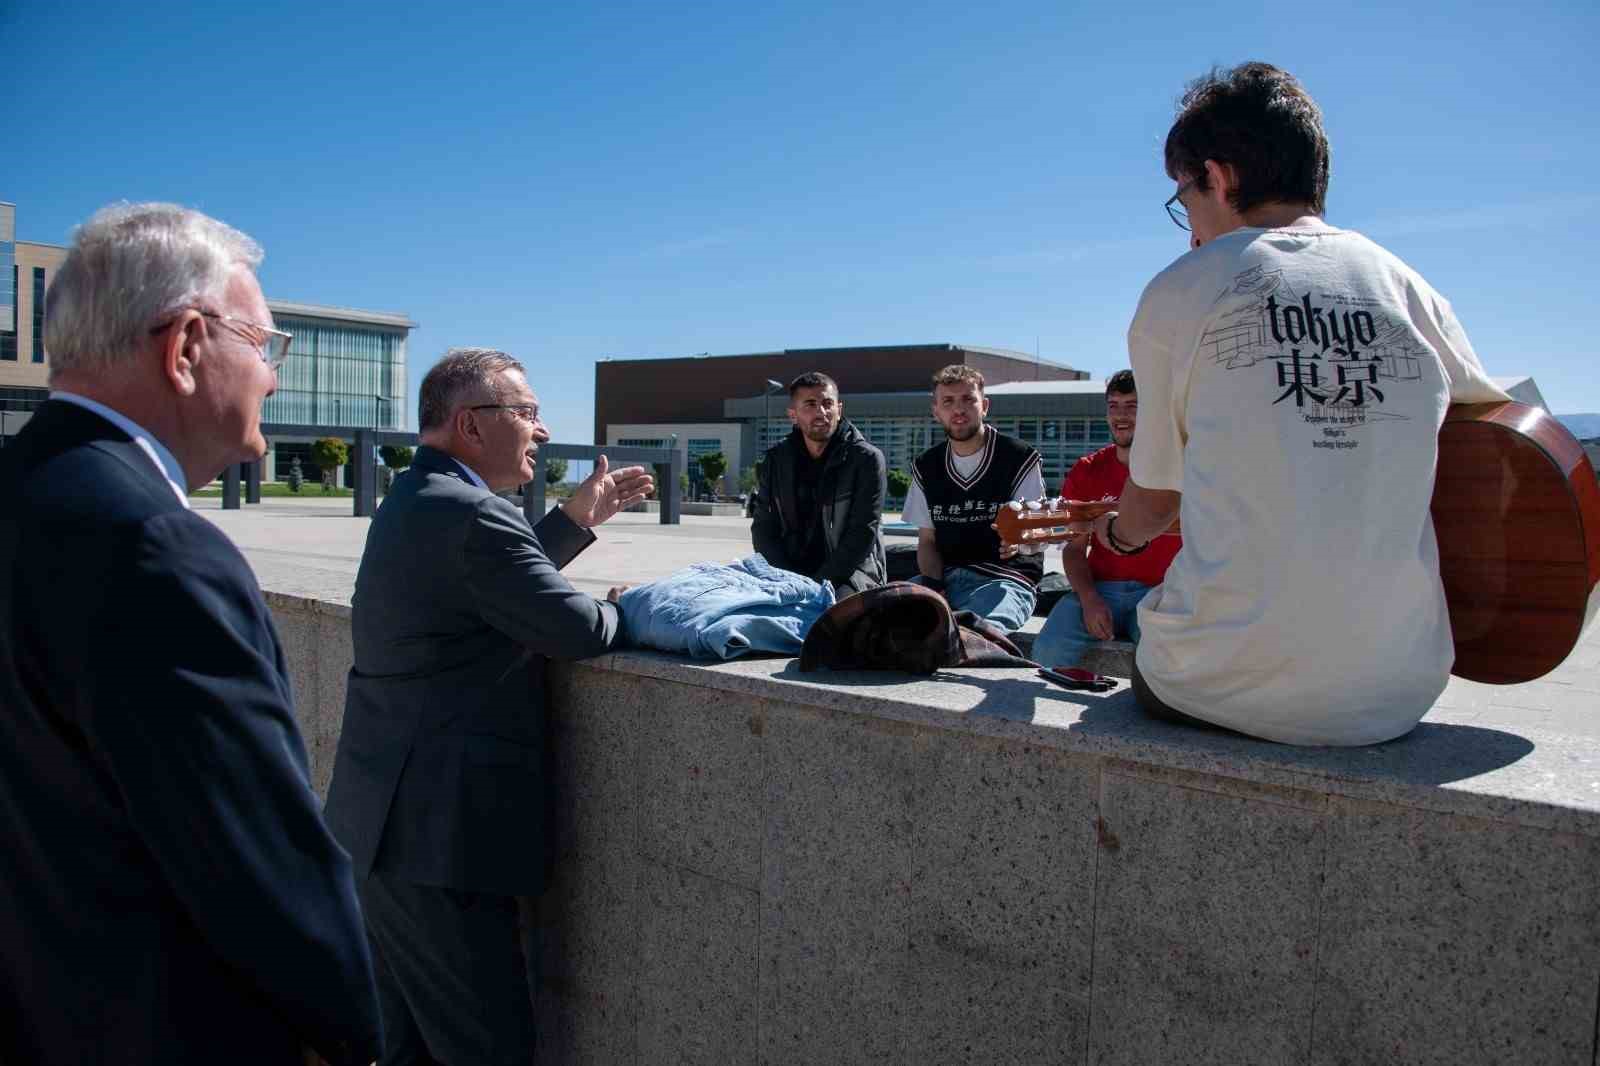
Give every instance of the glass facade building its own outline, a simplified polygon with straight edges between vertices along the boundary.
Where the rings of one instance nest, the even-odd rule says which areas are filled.
[[[16,206],[0,201],[0,415],[9,416],[0,418],[0,444],[26,424],[25,416],[38,408],[48,397],[48,359],[43,334],[45,299],[50,281],[66,256],[66,248],[16,239]]]
[[[287,361],[279,370],[277,391],[264,404],[263,422],[276,424],[404,430],[406,423],[406,338],[414,324],[403,316],[269,301],[276,327],[293,334]]]

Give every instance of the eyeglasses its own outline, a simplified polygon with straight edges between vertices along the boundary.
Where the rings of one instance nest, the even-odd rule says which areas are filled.
[[[470,406],[468,410],[483,410],[488,409],[509,411],[524,422],[535,423],[539,421],[539,413],[537,405],[525,404],[482,404]]]
[[[1196,185],[1196,179],[1192,179],[1179,185],[1175,193],[1165,202],[1164,206],[1169,216],[1176,225],[1186,231],[1191,231],[1187,211],[1180,200],[1181,195]]]
[[[274,371],[278,370],[287,359],[292,334],[245,319],[194,308],[202,316],[234,325],[239,333],[249,336],[243,327],[258,331],[263,337],[258,341],[253,337],[249,337],[252,346],[256,347],[261,358]],[[171,327],[178,320],[175,318],[150,330],[153,337]]]

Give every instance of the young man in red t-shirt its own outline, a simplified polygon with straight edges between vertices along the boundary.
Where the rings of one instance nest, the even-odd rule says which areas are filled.
[[[1091,642],[1119,637],[1138,642],[1137,605],[1151,588],[1160,584],[1182,541],[1176,533],[1158,535],[1147,547],[1129,555],[1118,555],[1097,545],[1086,548],[1082,542],[1067,542],[1063,549],[1063,568],[1073,592],[1057,601],[1033,646],[1033,659],[1047,666],[1076,666]],[[1107,417],[1114,443],[1078,460],[1064,480],[1059,494],[1069,500],[1118,500],[1129,475],[1128,460],[1137,418],[1137,395],[1132,371],[1122,370],[1111,376],[1106,385]]]

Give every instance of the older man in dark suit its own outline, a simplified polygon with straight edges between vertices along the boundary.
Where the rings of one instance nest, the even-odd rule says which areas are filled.
[[[50,398],[0,456],[0,863],[0,1063],[299,1064],[308,1047],[334,1063],[366,1063],[381,1049],[378,1006],[348,858],[323,825],[294,717],[282,650],[256,581],[241,554],[213,525],[188,510],[187,494],[231,463],[265,453],[258,418],[289,337],[275,329],[252,270],[262,253],[250,238],[199,213],[165,205],[108,207],[81,227],[50,291],[45,333],[52,361]]]
[[[533,453],[548,436],[522,366],[502,351],[455,348],[428,373],[419,390],[421,446],[373,520],[358,574],[353,606],[354,663],[327,809],[330,824],[354,857],[376,964],[387,1039],[384,1063],[528,1063],[536,1042],[530,998],[536,960],[526,915],[529,898],[543,890],[545,854],[541,839],[546,800],[541,767],[546,658],[575,659],[602,653],[620,632],[614,595],[603,601],[574,590],[558,570],[595,539],[589,529],[650,492],[653,480],[638,466],[610,472],[604,458],[572,497],[531,528],[520,510],[497,494],[531,480]]]

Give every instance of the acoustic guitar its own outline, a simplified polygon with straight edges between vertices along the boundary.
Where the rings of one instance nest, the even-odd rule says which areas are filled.
[[[1439,455],[1431,507],[1456,654],[1453,675],[1493,685],[1533,681],[1554,669],[1571,653],[1600,608],[1600,483],[1581,445],[1561,423],[1542,409],[1514,402],[1451,406],[1439,435]],[[1043,500],[1002,506],[994,521],[1002,542],[1031,548],[1066,539],[1064,523],[1095,518],[1117,505],[1109,501]]]
[[[1600,605],[1600,483],[1581,445],[1561,423],[1544,410],[1515,402],[1451,406],[1441,429],[1435,488],[1431,505],[1456,652],[1454,675],[1489,684],[1514,684],[1536,679],[1554,669],[1572,652]]]

